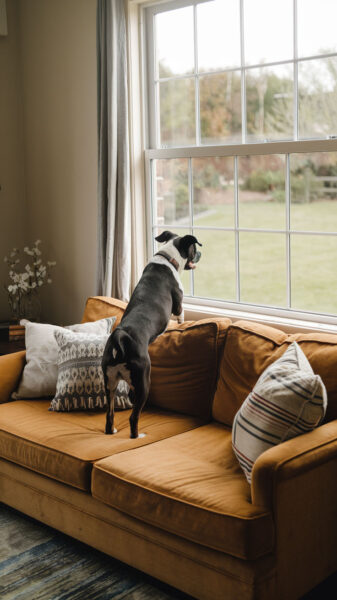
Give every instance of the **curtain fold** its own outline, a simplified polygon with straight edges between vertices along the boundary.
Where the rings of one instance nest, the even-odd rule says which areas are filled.
[[[96,291],[98,295],[112,296],[125,301],[129,300],[131,269],[131,220],[128,108],[126,16],[124,0],[97,0],[97,75],[98,93],[97,97],[98,117],[98,242]]]

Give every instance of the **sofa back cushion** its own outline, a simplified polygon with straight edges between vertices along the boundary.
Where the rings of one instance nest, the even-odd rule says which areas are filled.
[[[254,322],[244,321],[238,321],[229,327],[227,334],[223,355],[220,366],[218,382],[212,409],[213,420],[232,426],[234,416],[262,373],[267,367],[281,356],[292,342],[296,341],[308,359],[314,372],[321,377],[326,387],[328,396],[328,405],[325,420],[329,421],[337,418],[337,335],[325,333],[309,333],[287,334],[280,330]]]
[[[226,333],[231,321],[226,318],[216,318],[197,321],[186,321],[179,325],[173,320],[169,322],[166,332],[157,338],[149,347],[149,351],[151,362],[151,385],[149,403],[161,408],[200,417],[206,420],[210,418],[212,405]],[[87,301],[82,321],[90,321],[109,316],[116,316],[118,326],[127,305],[122,301],[107,297],[90,297]]]
[[[149,351],[151,362],[151,385],[149,399],[149,403],[158,407],[198,417],[209,420],[211,416],[211,409],[215,391],[218,373],[219,358],[222,354],[226,332],[230,323],[229,319],[204,319],[206,320],[186,322],[175,327],[171,325],[169,329],[149,346]]]
[[[96,320],[108,317],[116,317],[116,327],[119,323],[124,313],[127,303],[113,298],[101,296],[96,296],[94,297],[89,297],[87,300],[84,312],[82,319],[82,323]]]

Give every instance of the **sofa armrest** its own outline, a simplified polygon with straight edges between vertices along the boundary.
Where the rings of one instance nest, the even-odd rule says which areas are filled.
[[[275,501],[275,496],[279,482],[298,476],[302,473],[316,469],[319,465],[337,457],[337,419],[319,427],[306,434],[299,436],[275,446],[261,454],[255,463],[252,473],[252,483],[251,490],[253,503],[271,509]]]
[[[16,389],[24,367],[26,359],[26,350],[18,352],[0,356],[0,403],[7,402],[10,398],[12,392]]]
[[[277,558],[277,580],[278,598],[286,598],[290,600],[298,598],[311,589],[337,569],[337,419],[318,427],[310,432],[282,443],[266,451],[257,459],[252,472],[252,502],[270,510],[273,516],[276,542],[275,551]]]

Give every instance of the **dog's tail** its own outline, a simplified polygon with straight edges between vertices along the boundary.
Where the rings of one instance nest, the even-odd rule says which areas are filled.
[[[112,334],[109,341],[109,351],[112,356],[113,360],[117,363],[121,363],[125,362],[125,358],[128,354],[129,346],[132,341],[128,333],[122,329],[117,328]]]

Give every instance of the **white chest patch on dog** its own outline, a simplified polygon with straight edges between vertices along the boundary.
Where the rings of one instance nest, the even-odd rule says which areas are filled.
[[[166,267],[170,269],[173,275],[176,280],[181,291],[184,293],[183,286],[178,273],[174,266],[170,263],[168,261],[166,258],[160,255],[155,255],[150,262],[152,263],[164,265]]]
[[[121,363],[114,366],[108,366],[106,370],[109,381],[109,390],[114,391],[117,387],[120,380],[124,380],[129,386],[134,391],[134,387],[132,383],[129,369],[126,367],[126,363]]]

